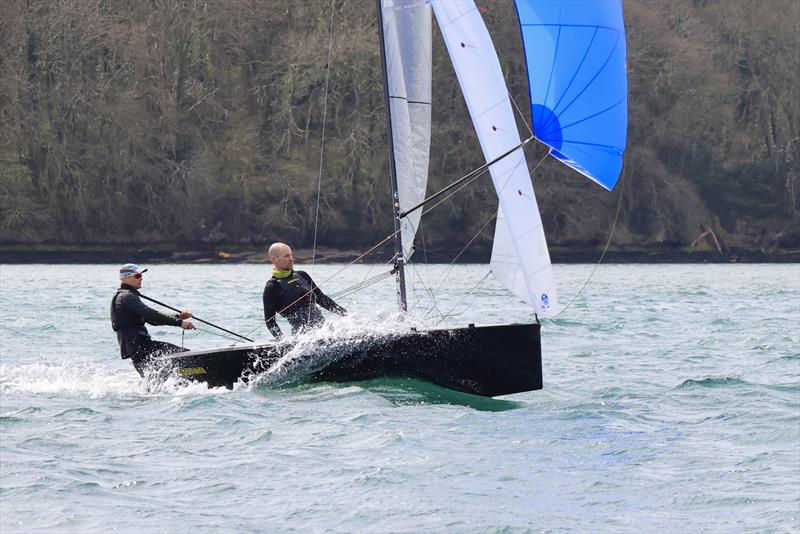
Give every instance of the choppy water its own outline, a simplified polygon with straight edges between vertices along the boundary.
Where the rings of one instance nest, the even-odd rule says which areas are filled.
[[[543,326],[544,390],[492,400],[460,395],[421,382],[392,379],[346,384],[302,384],[302,369],[290,369],[282,380],[228,390],[169,386],[148,390],[128,362],[121,361],[108,318],[108,304],[116,285],[114,265],[3,265],[0,272],[0,532],[428,532],[800,532],[800,265],[603,265],[569,310]],[[154,265],[146,275],[143,292],[237,331],[268,339],[260,321],[265,265]],[[486,272],[484,266],[456,266],[450,274],[450,285],[436,293],[439,310],[454,313],[443,324],[518,322],[530,319],[527,311],[490,280],[465,298]],[[361,327],[392,328],[393,288],[387,281],[341,302],[353,313],[331,326],[336,332]],[[381,271],[381,266],[355,266],[327,281],[341,266],[327,265],[308,269],[329,295]],[[588,264],[555,267],[564,304],[570,300],[590,272]],[[202,332],[186,335],[186,346],[206,349],[229,342]],[[153,327],[154,338],[181,343],[178,329]],[[417,281],[417,317],[426,315],[425,288]],[[422,267],[429,285],[446,267]]]

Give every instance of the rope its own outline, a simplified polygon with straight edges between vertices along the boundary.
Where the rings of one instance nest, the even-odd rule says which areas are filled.
[[[483,231],[496,217],[497,213],[494,213],[484,224],[472,238],[455,257],[451,262],[445,272],[440,275],[434,283],[435,284],[441,280],[441,283],[435,288],[431,294],[431,298],[434,299],[434,306],[438,312],[438,307],[435,303],[435,292],[440,290],[453,268],[455,263],[463,253]],[[428,317],[433,308],[424,316]]]
[[[480,281],[473,287],[471,291],[462,297],[450,310],[447,314],[443,314],[440,320],[436,324],[437,327],[445,318],[454,316],[462,314],[467,308],[457,314],[453,314],[452,311],[461,304],[462,301],[467,297],[471,295],[481,286],[491,273],[489,270]]]
[[[471,184],[476,180],[482,176],[487,172],[488,168],[485,170],[466,182],[462,185],[454,190],[438,202],[422,213],[421,217],[427,214],[455,194],[459,192],[464,188]]]
[[[423,288],[430,296],[431,300],[433,304],[431,309],[428,312],[425,317],[427,317],[435,309],[441,316],[442,314],[439,308],[435,298],[434,291],[429,288],[425,283],[423,278],[418,271],[415,264],[413,264],[412,267],[416,276],[419,280]]]
[[[488,168],[483,171],[474,177],[455,189],[421,214],[420,223],[420,227],[422,226],[421,222],[422,216],[426,215],[454,195],[471,184],[486,173]],[[438,312],[438,307],[435,302],[435,294],[428,288],[414,266],[415,273],[420,280],[423,286],[423,288],[429,292],[433,301],[433,306]],[[491,220],[491,218],[467,244],[450,264],[450,270],[453,264],[480,233]],[[425,249],[425,261],[427,265],[427,253]],[[430,313],[432,309],[426,314],[426,318]],[[492,219],[496,216],[493,214]],[[424,247],[424,239],[423,241],[423,249]],[[437,291],[440,287],[433,291]]]
[[[354,293],[361,289],[368,287],[390,276],[394,273],[394,269],[386,272],[376,275],[371,278],[363,280],[360,282],[333,295],[332,298],[342,298]]]
[[[517,104],[510,92],[508,92],[509,98],[517,112],[518,115],[522,121],[526,128],[528,132],[531,136],[534,136],[534,133],[526,120],[524,115]]]
[[[419,229],[421,242],[422,246],[423,256],[423,263],[427,269],[428,263],[427,248],[426,246],[424,232],[424,226],[421,218],[420,220]],[[416,295],[416,290],[414,294],[415,300],[414,305],[414,309],[417,309],[419,307],[420,299]],[[423,279],[416,268],[416,264],[414,264],[414,272],[420,279],[421,282]],[[412,285],[414,280],[412,276]],[[416,288],[414,285],[414,291]]]
[[[318,223],[321,192],[321,182],[323,166],[323,161],[325,141],[325,131],[327,111],[327,105],[329,90],[329,80],[330,72],[335,9],[334,0],[331,0],[331,12],[329,38],[328,55],[326,69],[325,85],[322,123],[320,157],[318,180],[318,186],[315,215],[314,233],[311,264],[315,264],[315,256],[317,240]]]
[[[219,337],[233,341],[236,343],[242,343],[242,340],[213,331],[197,328],[194,329],[198,331],[218,336]]]
[[[622,175],[620,181],[620,189],[617,208],[615,216],[608,239],[602,253],[588,276],[579,290],[566,306],[561,309],[557,314],[552,317],[553,320],[558,317],[570,307],[580,295],[589,282],[602,261],[610,245],[617,225],[622,203],[624,186],[625,169],[623,169]]]
[[[220,337],[225,339],[230,340],[236,343],[242,343],[242,340],[234,337],[219,333],[220,332],[195,327],[195,332],[201,332],[209,334]],[[184,342],[186,330],[181,330],[181,348],[184,348]]]

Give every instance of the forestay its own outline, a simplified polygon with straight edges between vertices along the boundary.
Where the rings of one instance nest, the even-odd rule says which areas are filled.
[[[526,56],[534,129],[537,139],[551,147],[551,155],[609,190],[613,189],[619,177],[626,142],[627,110],[626,44],[622,6],[619,0],[571,0],[567,1],[515,0]]]
[[[491,176],[499,198],[499,206],[491,262],[492,274],[508,289],[531,305],[540,316],[547,316],[556,313],[558,309],[554,278],[540,216],[524,152],[519,149],[490,167]],[[506,86],[493,44],[481,16],[472,0],[433,0],[433,9],[453,64],[486,160],[490,161],[521,143]]]
[[[393,153],[398,186],[398,196],[401,211],[407,210],[422,201],[425,197],[428,174],[431,122],[431,64],[432,22],[430,3],[426,0],[381,0],[386,59],[387,81],[391,119]],[[422,212],[418,211],[402,219],[401,233],[403,251],[406,261],[412,253],[414,238]]]

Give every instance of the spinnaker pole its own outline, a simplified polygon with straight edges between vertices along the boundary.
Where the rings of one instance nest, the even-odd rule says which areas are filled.
[[[395,232],[395,274],[397,287],[398,305],[401,312],[407,312],[406,289],[404,271],[404,257],[402,245],[401,226],[401,215],[395,160],[389,89],[386,54],[382,0],[376,0],[382,69],[386,115],[387,133],[392,192],[394,224]]]

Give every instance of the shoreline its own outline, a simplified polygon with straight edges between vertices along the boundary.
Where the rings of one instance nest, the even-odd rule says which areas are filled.
[[[130,262],[143,263],[218,264],[267,263],[263,247],[211,247],[198,249],[162,246],[150,248],[134,246],[113,246],[99,247],[6,245],[0,247],[0,264],[33,264],[40,263],[63,264],[122,263]],[[629,264],[668,263],[800,263],[800,249],[767,251],[761,250],[732,250],[721,253],[714,251],[692,251],[681,249],[653,248],[633,250],[621,248],[608,250],[602,258],[602,263]],[[339,249],[328,247],[317,247],[314,263],[349,263],[358,259],[358,263],[384,263],[391,252],[382,250],[360,259],[361,251],[353,249]],[[560,247],[551,247],[550,254],[552,263],[596,263],[601,260],[602,250],[588,247],[568,249]],[[419,250],[414,257],[417,263],[449,264],[459,251],[455,250],[436,253],[428,250],[426,263],[422,261],[423,253]],[[489,253],[485,251],[461,254],[457,263],[489,263]],[[309,263],[312,259],[312,250],[308,248],[298,248],[293,250],[297,263]]]

